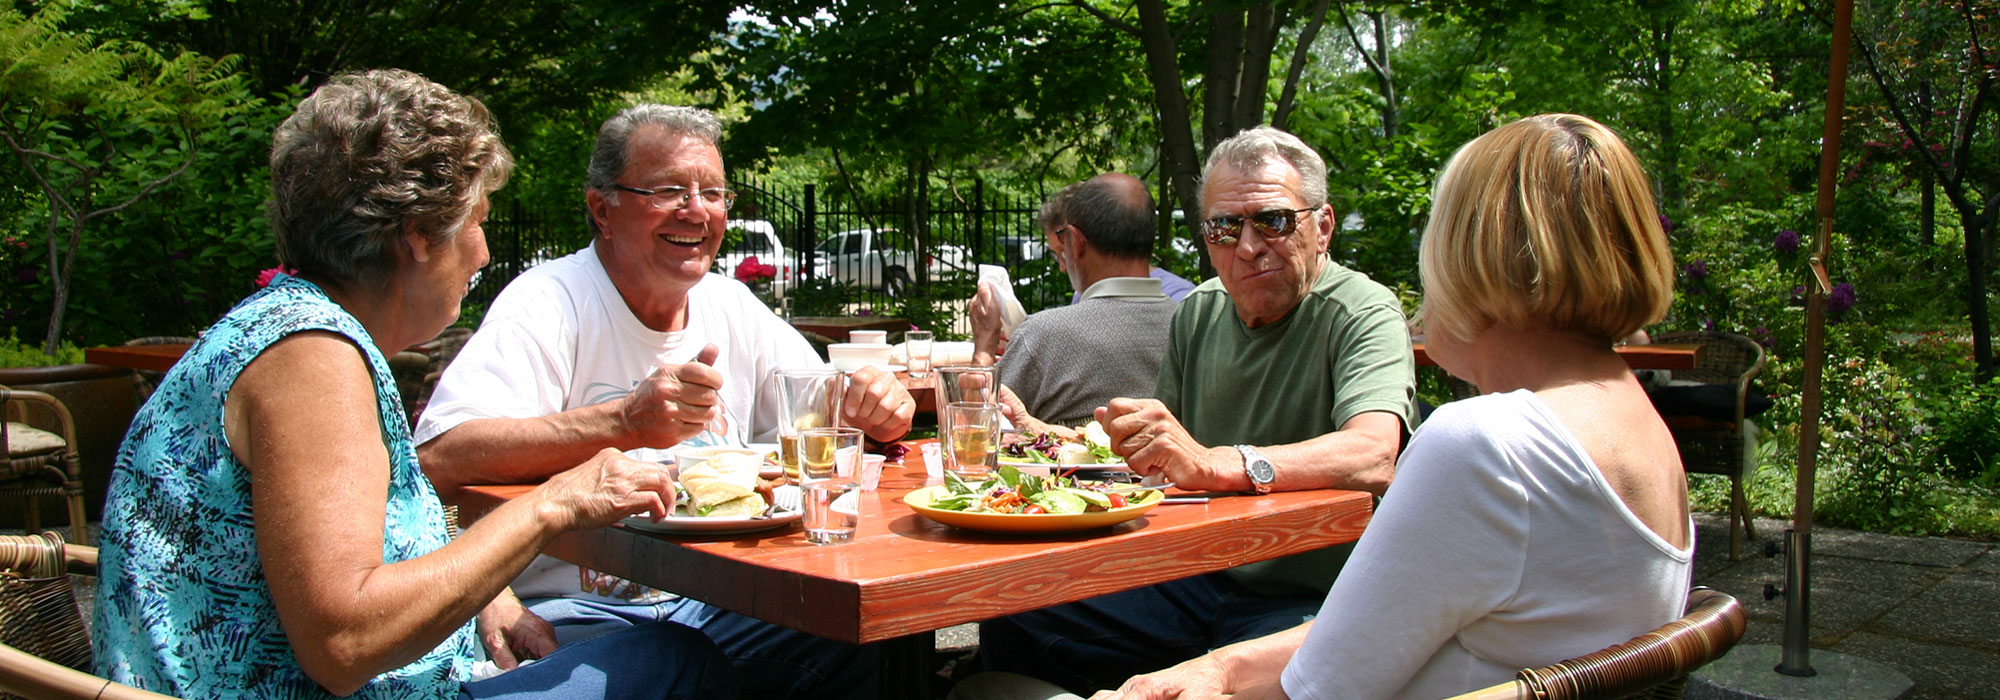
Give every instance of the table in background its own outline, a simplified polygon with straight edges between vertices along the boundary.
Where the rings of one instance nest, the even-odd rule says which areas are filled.
[[[1372,516],[1372,497],[1364,492],[1329,490],[1221,497],[1204,504],[1157,506],[1145,517],[1106,529],[1036,536],[984,534],[944,526],[915,513],[900,497],[924,484],[923,468],[889,463],[878,491],[860,494],[862,519],[852,542],[822,547],[806,543],[801,523],[757,534],[714,537],[656,535],[615,527],[569,532],[555,539],[544,552],[564,560],[823,637],[853,643],[882,642],[884,697],[928,698],[928,660],[935,630],[1151,585],[1356,540]],[[470,520],[533,487],[514,485],[470,487],[453,498]]]
[[[192,345],[186,344],[160,344],[156,345],[142,345],[95,347],[84,350],[86,363],[140,370],[164,372],[170,369]]]
[[[1653,369],[1682,370],[1694,368],[1699,360],[1699,344],[1643,344],[1614,346],[1614,350],[1623,358],[1632,369]],[[1417,366],[1436,366],[1436,362],[1428,356],[1424,343],[1413,341],[1412,346]]]
[[[802,332],[811,332],[828,338],[835,342],[847,342],[851,331],[858,330],[880,330],[894,332],[907,330],[912,326],[907,319],[895,317],[812,317],[792,317],[788,322],[796,329]]]

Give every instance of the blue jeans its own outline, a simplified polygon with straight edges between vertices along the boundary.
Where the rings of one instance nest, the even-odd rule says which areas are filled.
[[[674,623],[697,629],[709,638],[733,664],[743,682],[742,697],[763,700],[815,699],[872,700],[878,697],[879,652],[872,646],[859,646],[821,638],[685,598],[654,604],[611,604],[572,598],[529,598],[522,601],[533,612],[554,625],[559,643],[563,645],[638,626]]]
[[[1221,646],[1289,629],[1315,617],[1323,601],[1318,597],[1280,597],[1257,594],[1219,572],[1018,614],[980,624],[980,658],[986,670],[1011,672],[1054,683],[1077,695],[1088,696],[1096,689],[1118,688],[1129,677],[1163,669]]]
[[[717,647],[698,631],[676,623],[631,628],[575,644],[564,644],[552,655],[487,679],[463,684],[460,695],[462,699],[548,700],[570,698],[693,700],[726,700],[737,697],[740,683],[735,671]]]

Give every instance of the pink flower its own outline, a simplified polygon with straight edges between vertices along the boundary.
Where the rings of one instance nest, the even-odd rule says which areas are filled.
[[[745,257],[743,262],[735,269],[734,276],[738,281],[748,285],[761,281],[773,279],[778,271],[774,265],[761,263],[756,256]]]
[[[297,270],[284,267],[282,266],[267,269],[260,271],[256,278],[256,284],[258,288],[265,288],[273,281],[276,275],[281,273],[289,275],[296,274]]]

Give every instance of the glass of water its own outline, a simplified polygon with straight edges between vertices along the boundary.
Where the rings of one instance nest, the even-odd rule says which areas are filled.
[[[930,372],[933,348],[933,332],[913,330],[905,333],[904,337],[907,356],[907,370],[910,377],[917,378],[925,378]]]
[[[862,432],[854,428],[808,428],[800,432],[799,449],[806,540],[814,544],[824,545],[843,543],[851,539],[858,525],[859,517],[857,479],[862,458]]]

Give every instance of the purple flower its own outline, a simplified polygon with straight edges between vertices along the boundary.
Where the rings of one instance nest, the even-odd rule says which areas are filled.
[[[1842,315],[1854,307],[1857,300],[1856,290],[1851,283],[1843,282],[1834,286],[1826,301],[1826,309],[1829,314],[1836,316]]]
[[[1671,219],[1663,213],[1659,215],[1659,220],[1664,233],[1671,234],[1674,229],[1674,224]]]
[[[1797,285],[1790,291],[1789,303],[1794,306],[1801,306],[1805,305],[1806,287],[1803,285]]]
[[[1801,240],[1796,230],[1787,229],[1779,231],[1774,242],[1774,247],[1781,253],[1790,254],[1798,252]]]
[[[1716,330],[1716,325],[1712,318],[1703,318],[1702,325],[1704,331],[1712,332]]]
[[[1696,260],[1687,264],[1684,268],[1684,274],[1691,279],[1702,279],[1708,277],[1708,268],[1705,261]]]
[[[1751,334],[1754,340],[1767,349],[1773,347],[1774,343],[1774,338],[1766,327],[1760,325],[1754,328]]]

